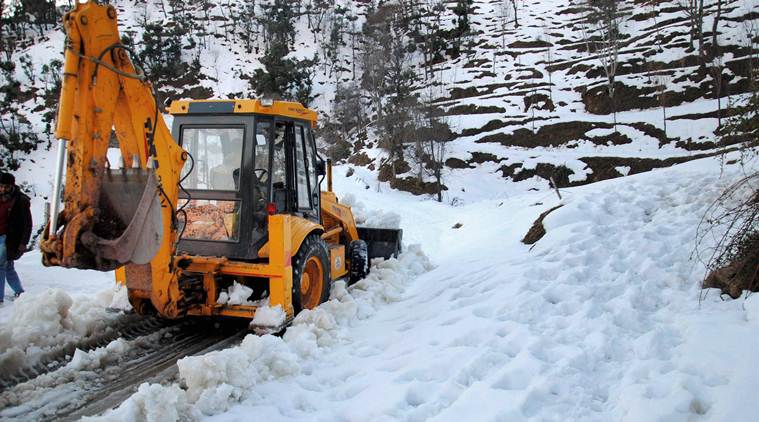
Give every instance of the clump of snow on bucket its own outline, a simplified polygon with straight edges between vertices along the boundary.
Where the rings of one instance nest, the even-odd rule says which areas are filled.
[[[392,229],[400,228],[401,216],[394,212],[387,212],[380,210],[367,210],[362,202],[358,201],[352,194],[347,194],[340,198],[341,203],[351,207],[354,218],[357,225],[366,227]]]
[[[247,299],[252,295],[253,289],[234,281],[232,286],[226,291],[222,291],[219,296],[217,303],[231,305],[253,305],[253,302],[249,302]]]

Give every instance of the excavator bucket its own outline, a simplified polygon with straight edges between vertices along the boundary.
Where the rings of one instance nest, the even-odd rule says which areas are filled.
[[[157,252],[162,242],[163,232],[158,184],[154,171],[137,168],[116,170],[107,170],[103,179],[99,205],[100,211],[92,230],[82,234],[81,242],[94,255],[95,269],[102,270],[109,270],[128,263],[141,264],[149,263]]]
[[[402,239],[403,231],[400,229],[385,229],[379,228],[357,227],[359,238],[367,242],[369,258],[373,258],[380,257],[386,259],[393,257],[397,257],[402,251]]]

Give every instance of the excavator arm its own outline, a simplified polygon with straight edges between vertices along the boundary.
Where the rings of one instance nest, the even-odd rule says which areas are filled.
[[[59,159],[49,221],[41,246],[44,265],[109,271],[127,264],[151,264],[153,278],[171,278],[173,257],[177,238],[176,213],[180,174],[187,156],[172,137],[160,113],[151,85],[130,59],[130,50],[121,43],[117,25],[116,12],[114,6],[92,2],[76,3],[76,7],[64,16],[64,26],[67,36],[62,84],[57,120],[56,136],[59,140]],[[120,166],[108,162],[107,153],[112,132],[117,136],[121,155]],[[63,168],[66,172],[62,212],[58,195],[61,189]]]

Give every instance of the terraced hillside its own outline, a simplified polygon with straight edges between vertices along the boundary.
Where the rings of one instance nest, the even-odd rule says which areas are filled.
[[[588,1],[525,0],[518,2],[518,28],[514,24],[512,11],[504,26],[503,9],[505,2],[497,0],[473,1],[472,34],[462,55],[437,67],[442,85],[435,102],[456,135],[447,147],[445,180],[448,201],[462,195],[481,176],[522,182],[519,189],[545,188],[552,177],[559,188],[642,172],[712,154],[739,138],[726,143],[719,140],[719,116],[724,120],[741,96],[749,90],[750,51],[756,52],[756,23],[759,18],[759,7],[755,1],[722,1],[715,46],[712,31],[717,2],[706,1],[702,55],[690,45],[689,18],[677,1],[624,1],[620,5],[618,63],[614,85],[614,103],[610,100],[603,60],[607,55],[596,26],[588,18]],[[382,165],[384,155],[370,148],[366,153],[373,160],[351,161],[374,169]],[[396,176],[396,180],[414,176],[412,169]],[[617,109],[615,126],[613,108]]]

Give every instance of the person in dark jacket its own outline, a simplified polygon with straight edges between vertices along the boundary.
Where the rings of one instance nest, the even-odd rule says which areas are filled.
[[[14,267],[14,261],[20,258],[27,249],[32,229],[32,219],[30,209],[30,198],[23,193],[15,184],[15,179],[12,174],[0,171],[0,304],[5,300],[5,281],[9,284],[17,297],[24,291]]]

